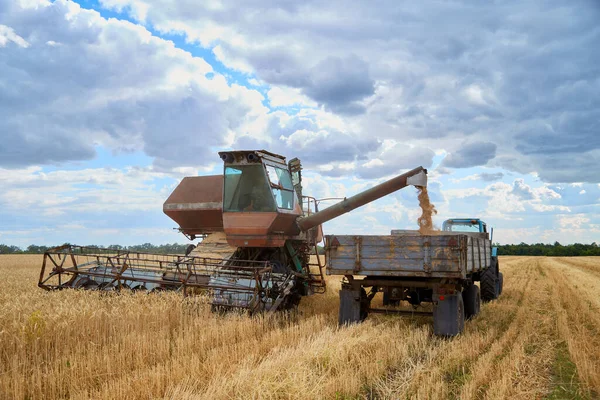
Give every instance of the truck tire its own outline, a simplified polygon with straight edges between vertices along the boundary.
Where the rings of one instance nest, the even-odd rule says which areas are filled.
[[[497,260],[493,257],[491,266],[482,272],[480,275],[481,298],[484,302],[488,302],[497,299],[499,286],[497,268],[498,270],[498,265]]]
[[[480,291],[479,287],[474,284],[470,284],[463,290],[462,294],[464,306],[465,314],[465,319],[470,319],[476,316],[480,311],[480,306],[481,302]]]
[[[444,300],[440,300],[434,305],[433,314],[433,322],[434,334],[439,336],[450,337],[458,335],[464,330],[465,312],[464,308],[463,297],[461,293],[457,292],[456,294],[444,296]]]
[[[368,316],[368,306],[369,302],[364,289],[357,290],[353,290],[350,288],[342,288],[339,292],[340,299],[339,312],[339,317],[338,321],[340,326],[361,322]]]
[[[498,290],[498,295],[499,297],[502,293],[503,289],[503,273],[501,272],[499,272],[498,277],[498,281],[499,281],[498,285],[499,289]]]

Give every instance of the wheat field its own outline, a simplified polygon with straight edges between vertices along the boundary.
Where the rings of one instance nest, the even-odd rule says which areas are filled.
[[[484,305],[478,318],[467,322],[464,334],[451,340],[433,337],[430,318],[371,315],[365,323],[345,328],[337,328],[339,278],[328,278],[328,293],[303,299],[297,315],[255,316],[211,314],[209,306],[193,298],[183,299],[179,294],[107,293],[76,291],[46,292],[36,287],[42,256],[0,255],[0,398],[14,399],[88,398],[149,399],[256,399],[261,398],[296,399],[405,399],[591,399],[600,396],[600,262],[598,258],[547,258],[501,257],[500,264],[506,278],[501,299]]]

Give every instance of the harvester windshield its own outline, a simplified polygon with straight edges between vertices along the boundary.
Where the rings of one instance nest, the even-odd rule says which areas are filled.
[[[225,168],[224,185],[224,196],[223,207],[224,211],[234,212],[247,211],[255,211],[272,212],[276,211],[275,204],[266,180],[265,171],[261,163],[256,165],[248,165],[228,166]]]
[[[290,174],[288,170],[281,168],[267,165],[266,168],[270,183],[272,192],[274,196],[278,208],[293,209],[294,205],[293,198],[294,200],[294,191]]]

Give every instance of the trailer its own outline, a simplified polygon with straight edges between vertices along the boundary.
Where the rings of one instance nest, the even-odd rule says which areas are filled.
[[[429,235],[423,235],[413,230],[393,230],[391,235],[382,236],[366,235],[329,235],[324,238],[327,258],[326,271],[328,275],[339,275],[344,276],[340,293],[339,324],[343,325],[362,321],[371,313],[420,314],[433,315],[434,334],[442,336],[454,336],[463,332],[465,320],[475,317],[479,313],[481,301],[492,301],[501,294],[503,283],[503,276],[499,269],[498,259],[485,223],[478,219],[453,219],[444,222],[443,230]],[[383,292],[383,304],[386,308],[371,308],[371,301],[378,292]],[[433,311],[421,311],[421,303],[433,303]],[[413,306],[412,311],[396,308],[403,301]]]

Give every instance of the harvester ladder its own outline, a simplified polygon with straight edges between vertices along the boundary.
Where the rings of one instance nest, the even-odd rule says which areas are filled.
[[[319,292],[323,292],[326,285],[323,269],[324,269],[324,262],[322,262],[321,258],[315,238],[314,237],[311,241],[310,245],[312,248],[316,257],[317,263],[311,263],[312,256],[309,260],[308,267],[309,269],[310,285],[313,291]],[[311,267],[318,268],[318,273],[311,273]]]

